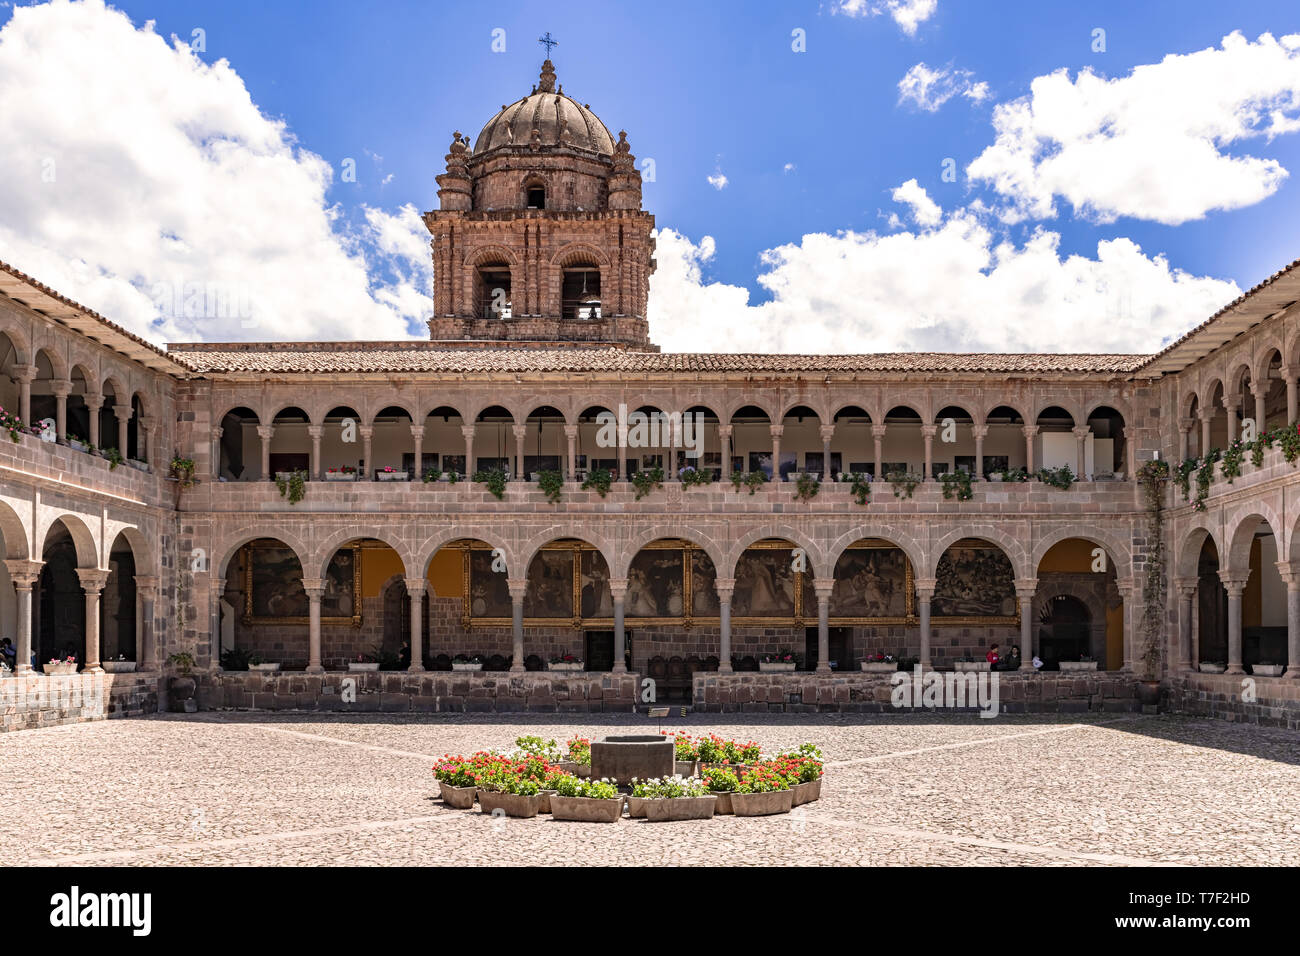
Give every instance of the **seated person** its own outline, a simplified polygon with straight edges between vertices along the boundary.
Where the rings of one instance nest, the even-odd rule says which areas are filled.
[[[1021,664],[1021,657],[1019,648],[1013,645],[1010,649],[1007,658],[1003,661],[1001,669],[1010,671],[1019,669]]]
[[[986,661],[991,665],[991,669],[995,670],[999,669],[999,645],[995,643],[990,646],[990,648],[986,655]]]
[[[10,638],[4,638],[0,640],[0,658],[11,670],[16,666],[17,650]]]

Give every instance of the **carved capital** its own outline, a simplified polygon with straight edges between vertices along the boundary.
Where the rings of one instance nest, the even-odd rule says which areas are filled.
[[[819,434],[823,442],[827,442],[833,439],[835,430],[835,426],[833,425],[823,425],[819,427]]]
[[[257,433],[262,440],[269,441],[273,437],[274,431],[274,426],[270,425],[258,425],[256,427]]]
[[[14,379],[20,383],[25,384],[29,384],[34,381],[38,372],[37,366],[33,365],[19,365],[13,367],[12,374]]]
[[[66,399],[70,393],[72,388],[72,382],[57,380],[51,383],[51,394],[58,398]]]
[[[625,597],[628,586],[628,579],[624,578],[617,579],[611,578],[608,583],[614,600],[620,600]]]
[[[1091,433],[1091,428],[1086,425],[1081,426],[1076,426],[1071,430],[1077,440],[1084,441]]]
[[[410,428],[411,433],[414,440],[422,440],[425,432],[425,426],[421,425],[411,425]]]
[[[322,439],[324,434],[324,427],[319,425],[309,425],[307,431],[310,438],[314,441],[318,441]]]
[[[404,582],[408,595],[415,596],[422,596],[428,589],[428,583],[426,578],[422,577],[405,577]]]
[[[922,436],[927,439],[933,439],[937,433],[939,427],[935,424],[923,424],[921,427]]]
[[[39,578],[44,562],[25,559],[6,559],[5,565],[15,586],[21,590],[29,590]]]
[[[886,436],[887,428],[886,424],[873,424],[871,429],[872,435],[874,439],[882,439]]]
[[[115,404],[112,408],[114,416],[120,421],[129,421],[132,414],[132,407],[128,404]]]
[[[719,597],[720,601],[730,601],[734,592],[735,582],[735,578],[722,578],[720,577],[715,579],[715,590]]]
[[[512,580],[508,580],[508,589],[512,602],[522,603],[527,587],[527,580]]]
[[[319,604],[323,595],[324,589],[324,581],[320,578],[303,578],[302,581],[303,588],[308,597],[310,602],[314,604]]]
[[[725,441],[725,440],[730,439],[733,433],[733,426],[729,424],[725,425],[719,425],[716,430],[720,438]]]
[[[819,602],[824,600],[828,602],[833,592],[835,581],[814,580],[813,585],[815,594]]]
[[[972,427],[972,435],[977,439],[983,439],[987,437],[989,429],[989,426],[985,425],[976,425]]]
[[[463,437],[468,440],[472,440],[475,435],[476,426],[472,424],[461,425],[461,432]]]
[[[1039,432],[1039,426],[1035,425],[1024,425],[1021,430],[1025,438],[1034,438]]]
[[[106,583],[109,573],[105,570],[90,568],[77,568],[77,574],[83,588],[88,594],[101,592]]]
[[[143,598],[150,599],[156,598],[159,586],[159,577],[152,575],[136,575],[134,579],[138,594]]]
[[[768,426],[771,437],[776,438],[782,437],[784,429],[784,426],[780,424],[773,424]]]

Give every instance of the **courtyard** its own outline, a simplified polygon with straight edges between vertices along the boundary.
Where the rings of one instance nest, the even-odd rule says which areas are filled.
[[[0,865],[492,865],[496,864],[693,865],[1280,865],[1300,858],[1300,738],[1286,731],[1176,716],[917,717],[694,715],[657,721],[638,715],[553,717],[266,714],[220,712],[104,721],[0,735],[0,804],[6,808],[7,838],[0,846]],[[653,824],[625,819],[614,826],[500,818],[443,807],[430,767],[441,754],[510,748],[518,735],[601,737],[663,728],[757,740],[768,752],[813,740],[826,752],[823,799],[780,816]]]

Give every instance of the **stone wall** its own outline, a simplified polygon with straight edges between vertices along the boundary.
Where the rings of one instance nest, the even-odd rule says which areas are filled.
[[[1169,710],[1173,712],[1296,730],[1300,730],[1300,682],[1283,677],[1265,677],[1247,678],[1240,675],[1186,673],[1173,676],[1167,683],[1167,698]],[[1253,700],[1242,699],[1247,687],[1253,688],[1246,696],[1254,696]]]
[[[154,674],[79,674],[74,676],[56,677],[37,675],[26,677],[11,676],[0,679],[0,732],[58,726],[102,719],[156,713],[158,709],[158,676]]]
[[[639,695],[639,675],[534,672],[522,675],[446,672],[415,674],[392,672],[264,675],[242,672],[221,672],[201,677],[199,697],[201,709],[301,710],[339,712],[437,712],[567,713],[630,712]]]

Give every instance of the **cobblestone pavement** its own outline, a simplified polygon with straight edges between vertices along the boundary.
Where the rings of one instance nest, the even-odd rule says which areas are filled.
[[[222,865],[287,864],[769,864],[1284,864],[1300,860],[1300,737],[1290,732],[1172,717],[1052,718],[955,718],[715,715],[672,719],[662,727],[753,738],[770,750],[811,740],[821,745],[829,762],[822,800],[785,816],[676,823],[573,824],[550,819],[508,820],[443,808],[429,769],[438,754],[507,747],[524,732],[556,737],[641,732],[658,724],[643,717],[340,716],[222,713],[127,719],[0,735],[0,803],[7,819],[0,864]]]

